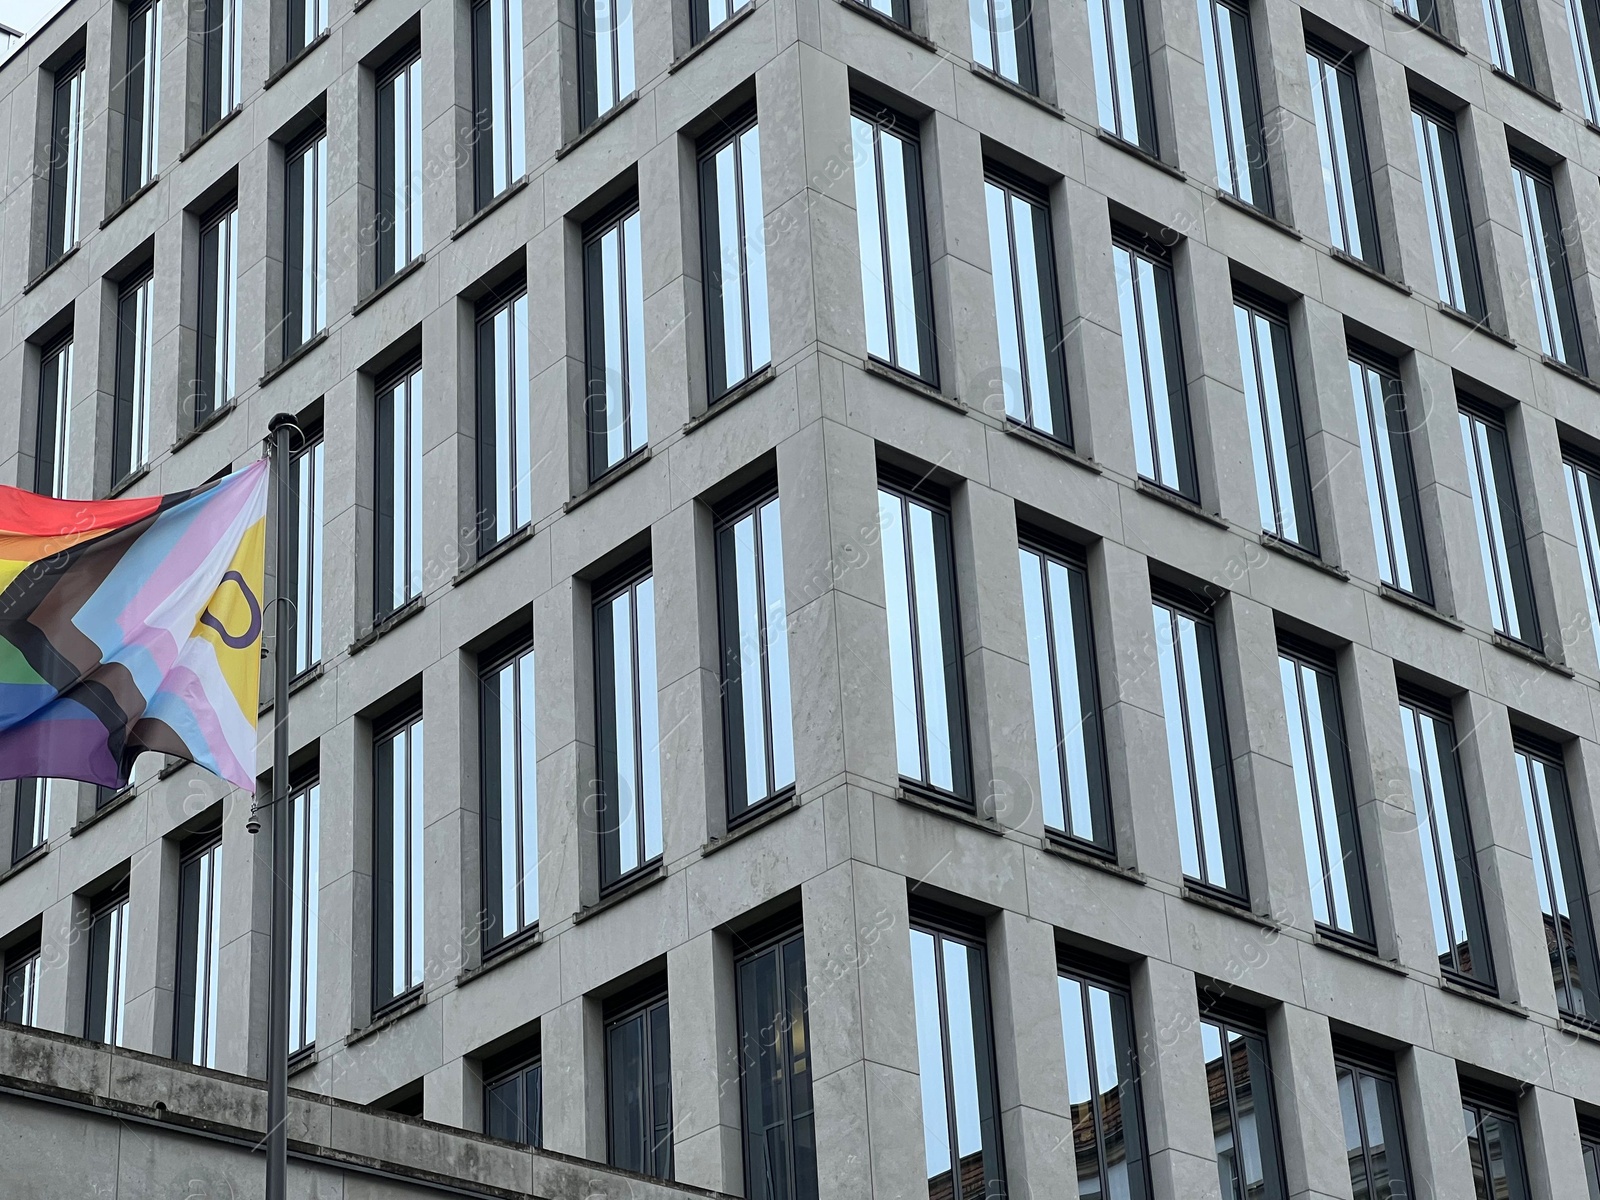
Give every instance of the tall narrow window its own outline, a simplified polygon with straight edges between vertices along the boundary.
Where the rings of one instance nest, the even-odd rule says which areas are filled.
[[[648,574],[631,579],[596,602],[594,631],[596,667],[598,790],[602,885],[612,884],[661,856],[663,847],[653,579]]]
[[[635,90],[633,14],[633,0],[579,0],[578,9],[580,48],[580,126],[587,128],[615,107]]]
[[[1249,10],[1241,0],[1198,0],[1202,48],[1206,77],[1216,175],[1220,189],[1270,214],[1273,209],[1268,164],[1268,151],[1264,134]]]
[[[377,89],[376,141],[377,224],[376,233],[376,283],[380,285],[423,253],[423,220],[422,82],[420,54],[413,48],[383,75]]]
[[[215,1068],[220,994],[222,844],[219,835],[185,855],[179,871],[178,981],[175,1002],[174,1057],[183,1062]]]
[[[422,984],[424,971],[423,788],[423,717],[416,711],[381,732],[373,743],[374,809],[373,875],[374,879],[374,1004],[379,1010]]]
[[[991,171],[984,180],[1000,353],[1000,373],[1007,417],[1071,445],[1072,433],[1067,408],[1067,392],[1061,316],[1048,201],[1034,189]]]
[[[648,415],[645,362],[640,214],[636,200],[624,214],[606,218],[584,241],[585,324],[588,376],[589,471],[595,480],[648,444]]]
[[[1514,474],[1512,469],[1506,428],[1498,416],[1486,410],[1460,405],[1459,414],[1481,556],[1487,585],[1493,626],[1497,632],[1539,650],[1543,649]]]
[[[293,666],[297,676],[321,660],[322,643],[324,439],[318,434],[293,456],[294,496],[296,508],[293,533],[292,591],[295,607],[295,654]]]
[[[972,59],[975,64],[1033,93],[1038,93],[1039,84],[1035,58],[1031,0],[969,0],[969,21],[972,39]]]
[[[58,498],[66,498],[70,475],[71,415],[73,388],[73,344],[70,335],[41,352],[37,404],[33,490],[38,494]]]
[[[1336,675],[1327,663],[1308,650],[1282,644],[1279,659],[1303,849],[1308,872],[1313,916],[1318,925],[1370,945],[1374,938],[1358,820]]]
[[[668,1180],[673,1178],[672,1102],[668,997],[663,990],[637,1002],[614,1006],[605,1021],[605,1041],[608,1162],[613,1166]]]
[[[90,1042],[113,1046],[124,1046],[124,1004],[127,993],[127,967],[129,900],[125,890],[94,906],[90,920],[88,943],[89,954],[84,1036]]]
[[[1413,1195],[1403,1129],[1398,1085],[1392,1062],[1386,1054],[1334,1040],[1336,1076],[1352,1195],[1372,1200],[1411,1200]]]
[[[314,780],[302,783],[290,796],[290,979],[289,983],[290,1053],[295,1054],[310,1048],[316,1040],[316,1003],[318,968],[318,931],[320,867],[320,783]]]
[[[1194,501],[1199,497],[1172,271],[1167,252],[1144,238],[1114,233],[1112,251],[1118,286],[1122,348],[1133,429],[1136,469],[1141,477]]]
[[[31,1026],[36,1025],[41,955],[37,937],[26,943],[15,946],[3,955],[4,964],[3,977],[0,981],[0,1020],[18,1025]]]
[[[1318,545],[1290,336],[1286,320],[1270,306],[1243,295],[1236,295],[1234,313],[1242,371],[1261,526],[1268,533],[1316,554]]]
[[[1489,38],[1490,60],[1495,68],[1531,88],[1536,86],[1531,50],[1520,0],[1482,0]]]
[[[374,534],[375,565],[374,618],[381,620],[422,594],[423,581],[421,501],[422,467],[422,366],[416,363],[392,378],[378,393],[376,400]]]
[[[154,288],[153,273],[120,285],[118,293],[112,463],[113,482],[119,482],[143,468],[149,462],[154,334],[152,309]]]
[[[1558,750],[1519,739],[1516,754],[1519,784],[1544,924],[1544,940],[1549,959],[1558,1007],[1564,1015],[1592,1024],[1600,1024],[1600,965],[1572,802]]]
[[[1118,1200],[1146,1200],[1151,1194],[1146,1151],[1139,1068],[1131,998],[1119,971],[1069,959],[1061,964],[1058,978],[1077,1189],[1079,1197],[1114,1197]]]
[[[869,355],[936,386],[938,381],[919,141],[915,122],[880,106],[857,105],[851,118],[861,275]]]
[[[1159,152],[1143,0],[1087,0],[1099,123],[1103,129],[1151,154]]]
[[[1600,5],[1594,0],[1569,0],[1566,6],[1572,47],[1582,90],[1585,117],[1591,124],[1600,121],[1600,75],[1597,71],[1597,65],[1600,61]],[[1595,1200],[1600,1200],[1600,1190],[1596,1190]]]
[[[693,0],[691,7],[692,28],[691,33],[693,43],[697,44],[736,14],[751,5],[755,0]],[[878,1],[887,4],[888,0]]]
[[[1113,850],[1100,705],[1087,576],[1078,558],[1025,543],[1019,549],[1043,820],[1047,828],[1108,853]]]
[[[1412,97],[1412,126],[1417,143],[1426,214],[1436,270],[1436,284],[1440,301],[1481,320],[1486,314],[1486,304],[1459,140],[1453,116]]]
[[[284,356],[288,357],[324,328],[326,321],[326,260],[327,136],[321,130],[287,153],[285,169],[284,263]]]
[[[709,391],[712,402],[769,365],[771,359],[759,129],[753,112],[728,135],[702,147],[699,162],[702,253],[705,293]]]
[[[1595,637],[1600,640],[1600,467],[1586,457],[1564,447],[1564,469],[1575,534],[1578,542],[1591,624]]]
[[[798,930],[790,930],[759,943],[742,954],[736,965],[741,1087],[745,1149],[745,1197],[749,1200],[817,1200],[818,1184],[812,1097],[811,1049],[808,1025],[804,938]]]
[[[1408,593],[1425,602],[1432,603],[1431,579],[1427,560],[1416,477],[1410,445],[1410,418],[1398,373],[1380,358],[1352,349],[1349,367],[1379,578],[1384,584]]]
[[[480,671],[480,708],[483,845],[483,918],[485,942],[489,946],[536,925],[539,919],[537,797],[537,749],[535,735],[535,658],[533,648],[522,645],[489,656]]]
[[[231,206],[203,225],[199,242],[196,369],[193,387],[194,425],[200,424],[233,401],[235,394],[236,279],[238,242],[238,208]]]
[[[488,1136],[534,1147],[542,1146],[542,1064],[535,1046],[513,1048],[483,1064],[484,1084],[484,1131]]]
[[[1600,1123],[1590,1120],[1580,1118],[1580,1144],[1588,1192],[1588,1200],[1600,1200]]]
[[[767,493],[727,511],[719,522],[715,538],[721,639],[722,689],[729,817],[735,819],[764,802],[793,789],[795,776],[780,508],[777,494]]]
[[[528,303],[526,292],[481,311],[477,323],[477,350],[478,555],[483,553],[532,522],[532,442],[529,388]]]
[[[57,791],[66,781],[47,778],[30,778],[17,780],[14,803],[11,862],[16,864],[48,841],[51,805]]]
[[[326,31],[328,26],[327,0],[287,0],[287,34],[286,61],[292,61]]]
[[[914,917],[910,935],[928,1197],[932,1200],[975,1200],[1006,1195],[985,945],[980,938],[943,924]]]
[[[932,498],[880,482],[879,505],[898,769],[901,778],[971,804],[972,786],[962,659],[949,511]]]
[[[1399,711],[1431,913],[1436,952],[1441,971],[1461,981],[1491,991],[1494,987],[1494,972],[1476,862],[1476,852],[1457,755],[1457,744],[1452,721],[1443,709],[1415,698],[1403,698]]]
[[[238,107],[242,99],[242,46],[238,7],[241,0],[200,0],[203,20],[201,120],[201,133],[206,132]]]
[[[1193,882],[1242,902],[1247,892],[1215,637],[1213,623],[1188,606],[1158,597],[1152,605],[1172,782],[1180,840],[1180,854],[1184,875]]]
[[[1271,1066],[1265,1034],[1258,1024],[1204,1011],[1200,1027],[1221,1195],[1225,1200],[1283,1200],[1287,1195],[1273,1094]]]
[[[162,46],[161,31],[161,0],[137,0],[128,9],[126,36],[126,56],[123,81],[122,199],[126,201],[155,179],[158,168],[158,144]]]
[[[1350,55],[1308,38],[1306,49],[1323,184],[1333,246],[1381,270],[1383,264],[1359,93]]]
[[[1462,1088],[1462,1111],[1466,1144],[1473,1182],[1474,1200],[1531,1200],[1515,1097],[1464,1084]]]
[[[57,261],[78,243],[81,197],[83,116],[85,68],[83,58],[79,59],[57,70],[54,77],[48,157],[48,203],[45,260],[47,266]]]
[[[475,206],[479,210],[525,174],[526,153],[524,55],[521,0],[477,0],[472,11],[472,83],[475,127],[473,139]]]
[[[1549,169],[1520,155],[1511,157],[1512,178],[1517,197],[1542,353],[1582,373],[1587,369],[1564,238],[1562,219]]]

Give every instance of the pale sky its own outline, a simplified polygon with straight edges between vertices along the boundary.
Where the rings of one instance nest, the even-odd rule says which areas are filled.
[[[64,4],[65,0],[0,0],[0,24],[19,30],[25,35],[30,33]]]

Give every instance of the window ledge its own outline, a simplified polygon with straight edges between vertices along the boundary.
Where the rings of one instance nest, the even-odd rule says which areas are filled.
[[[744,816],[719,837],[709,838],[701,847],[701,857],[709,856],[725,848],[731,843],[776,821],[799,806],[799,794],[792,790],[785,796],[781,796],[768,801],[759,810]]]
[[[668,75],[674,74],[700,55],[710,46],[723,38],[733,29],[749,18],[758,7],[758,3],[753,2],[748,4],[711,31],[700,41],[668,65]]]
[[[1600,1043],[1600,1027],[1590,1023],[1563,1015],[1558,1015],[1557,1022],[1557,1028],[1559,1032],[1584,1040]]]
[[[896,801],[903,804],[958,821],[994,836],[1004,837],[1006,829],[993,819],[980,816],[968,809],[959,806],[962,802],[959,798],[919,786],[911,781],[902,779],[895,793]]]
[[[1303,235],[1296,229],[1264,209],[1244,200],[1224,189],[1217,187],[1212,189],[1216,198],[1228,206],[1253,217],[1281,233],[1298,241],[1303,240]]]
[[[654,862],[639,869],[630,877],[620,882],[590,905],[583,906],[572,914],[573,924],[579,924],[637,894],[650,888],[664,880],[667,876],[663,862],[658,858]]]
[[[972,74],[981,79],[1061,120],[1066,120],[1066,114],[1056,105],[998,73],[975,62],[970,62],[969,67]]]
[[[308,58],[318,48],[330,38],[331,28],[325,29],[303,47],[294,57],[287,60],[267,77],[263,85],[263,90],[269,90],[297,66]]]
[[[1541,361],[1547,367],[1572,380],[1593,390],[1600,391],[1600,381],[1596,380],[1579,369],[1561,360],[1546,354],[1541,354]]]
[[[1453,617],[1443,612],[1413,595],[1395,587],[1380,582],[1378,586],[1379,595],[1388,600],[1442,623],[1459,632],[1465,630],[1465,626]]]
[[[842,7],[857,14],[930,51],[937,52],[937,46],[931,39],[902,24],[859,0],[838,0]]]
[[[1440,991],[1486,1005],[1522,1019],[1529,1018],[1529,1011],[1521,1005],[1504,999],[1493,993],[1464,985],[1453,980],[1448,975],[1440,975],[1439,986]]]
[[[1569,678],[1575,677],[1575,673],[1563,663],[1551,658],[1541,651],[1497,631],[1493,631],[1491,637],[1492,642],[1495,646],[1524,658],[1536,664],[1553,670]]]
[[[1433,27],[1395,6],[1391,6],[1390,12],[1405,24],[1434,39],[1462,56],[1466,56],[1468,52],[1463,45]]]
[[[1122,865],[1114,860],[1078,847],[1068,840],[1047,831],[1042,841],[1042,848],[1047,853],[1117,877],[1142,886],[1147,882],[1140,871]]]
[[[776,376],[774,367],[770,364],[757,373],[728,391],[711,403],[705,411],[693,417],[682,426],[681,432],[686,435],[693,432],[740,401],[772,381]]]
[[[1523,80],[1497,66],[1490,64],[1490,68],[1492,75],[1501,79],[1557,111],[1563,111],[1563,106],[1558,100],[1542,91],[1538,87]]]
[[[454,984],[459,988],[481,977],[488,972],[529,952],[543,943],[542,931],[535,925],[531,930],[521,931],[494,948],[477,966],[464,969],[457,974]]]
[[[1348,266],[1369,277],[1394,289],[1407,296],[1411,296],[1414,292],[1408,285],[1367,261],[1336,246],[1330,246],[1329,253],[1334,260]]]
[[[532,524],[528,524],[515,531],[460,569],[450,582],[452,587],[459,586],[478,572],[511,553],[514,549],[529,542],[534,537],[534,528]]]
[[[1348,582],[1350,577],[1348,572],[1334,564],[1328,562],[1316,554],[1294,543],[1263,530],[1258,536],[1261,546],[1344,581]]]
[[[1135,491],[1167,504],[1225,530],[1232,530],[1230,524],[1222,517],[1208,511],[1195,502],[1161,485],[1139,476],[1135,484]]]
[[[424,609],[426,605],[425,596],[419,595],[411,599],[378,622],[373,627],[350,644],[347,653],[353,656],[368,648],[380,638]]]
[[[175,454],[209,430],[223,421],[237,406],[237,398],[234,398],[213,411],[202,421],[176,439],[169,448],[169,454]]]
[[[346,1049],[398,1023],[407,1016],[425,1006],[427,999],[420,985],[416,989],[393,1002],[386,1008],[374,1015],[367,1025],[350,1033],[345,1040]]]
[[[14,862],[0,874],[0,883],[2,883],[43,859],[48,855],[51,843],[47,840],[27,852],[24,856]]]
[[[1437,302],[1438,311],[1509,347],[1515,348],[1517,344],[1513,339],[1493,328],[1489,323],[1487,315],[1483,317],[1476,317],[1442,300]]]
[[[100,222],[98,227],[102,232],[118,217],[128,210],[139,200],[154,189],[161,179],[157,173],[146,183],[118,203]]]
[[[1400,963],[1382,957],[1373,950],[1347,941],[1318,929],[1314,932],[1313,939],[1314,944],[1329,951],[1355,960],[1404,978],[1410,978],[1410,972]]]
[[[68,837],[76,837],[114,813],[129,805],[139,793],[131,786],[119,793],[98,809],[72,826],[68,833]]]
[[[1182,886],[1180,896],[1184,900],[1242,920],[1274,933],[1281,932],[1283,927],[1278,921],[1258,913],[1242,902],[1229,901],[1185,882]]]
[[[286,694],[291,697],[322,677],[324,672],[324,663],[319,660],[292,677]],[[273,710],[274,701],[269,698],[258,708],[258,718]]]
[[[419,253],[416,257],[391,275],[363,298],[359,299],[350,311],[352,316],[359,314],[419,270],[426,260],[426,253]]]
[[[21,294],[27,295],[41,285],[66,263],[76,255],[82,243],[76,243],[51,262],[25,284]]]
[[[258,381],[257,388],[265,388],[268,384],[287,371],[298,362],[307,357],[328,338],[328,330],[324,327],[277,364],[265,371]]]
[[[179,154],[178,161],[183,162],[192,156],[237,118],[243,110],[242,105],[236,105],[234,109],[220,117],[212,126],[204,131]]]
[[[571,513],[637,470],[652,458],[652,448],[647,445],[621,462],[610,468],[605,473],[595,480],[582,492],[570,498],[563,507],[563,514]]]
[[[623,113],[635,105],[639,98],[639,93],[635,89],[620,100],[591,124],[561,146],[555,153],[555,160],[560,161],[612,123]]]
[[[151,466],[147,463],[116,482],[108,491],[105,498],[110,499],[118,496],[126,492],[140,481],[150,474]]]
[[[449,236],[452,241],[458,239],[506,205],[528,187],[529,177],[525,174],[514,181],[459,225]]]
[[[920,379],[871,357],[862,360],[865,372],[900,386],[918,395],[961,413],[968,412],[967,406],[955,396],[947,394]]]
[[[309,1069],[321,1060],[316,1047],[313,1043],[291,1055],[288,1063],[287,1072],[290,1077]]]
[[[1007,434],[1098,475],[1103,473],[1103,468],[1093,459],[1079,453],[1067,444],[1019,423],[1007,416],[1002,427]]]
[[[1187,182],[1188,176],[1182,169],[1168,162],[1141,146],[1103,128],[1097,128],[1096,133],[1099,140],[1124,152],[1149,165],[1170,175],[1179,180]]]

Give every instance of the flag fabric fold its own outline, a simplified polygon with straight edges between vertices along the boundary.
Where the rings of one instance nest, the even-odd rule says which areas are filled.
[[[53,776],[122,788],[140,752],[156,752],[191,761],[244,789],[254,791],[261,645],[268,466],[264,460],[200,488],[160,497],[102,501],[58,500],[0,485],[0,780]]]

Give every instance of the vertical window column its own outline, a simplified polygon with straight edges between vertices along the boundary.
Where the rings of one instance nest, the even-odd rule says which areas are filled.
[[[154,179],[159,166],[158,150],[162,44],[161,31],[161,0],[137,0],[128,9],[123,87],[122,198],[125,202]]]
[[[123,283],[118,290],[112,462],[113,483],[119,483],[145,466],[150,458],[150,428],[152,393],[152,365],[154,341],[153,316],[154,274],[144,274],[142,278]]]
[[[1426,213],[1436,269],[1436,283],[1439,300],[1479,320],[1486,316],[1486,300],[1458,135],[1453,116],[1413,96],[1412,101],[1412,125],[1417,146]]]
[[[238,246],[238,210],[231,202],[225,211],[203,223],[199,243],[196,371],[193,388],[194,422],[196,427],[232,402],[235,396],[236,311],[236,281]]]
[[[1255,1022],[1203,1010],[1200,1031],[1221,1195],[1232,1200],[1285,1200],[1287,1193],[1275,1108],[1272,1070],[1264,1030]]]
[[[287,32],[286,61],[294,60],[328,29],[327,0],[287,0]]]
[[[66,497],[70,477],[71,415],[73,391],[73,344],[69,335],[42,351],[40,359],[35,438],[34,493],[60,499]]]
[[[1511,160],[1512,179],[1517,198],[1536,319],[1543,353],[1584,374],[1587,370],[1561,216],[1550,169],[1517,154]]]
[[[1242,0],[1197,0],[1216,173],[1219,188],[1271,215],[1273,210],[1267,152],[1256,74],[1256,62],[1249,12]]]
[[[51,804],[57,785],[66,782],[48,778],[29,778],[16,781],[15,790],[11,852],[11,862],[16,864],[48,841]]]
[[[292,594],[295,604],[295,655],[293,665],[296,676],[321,661],[322,639],[324,443],[320,434],[316,434],[294,455],[291,468],[296,509],[292,541]]]
[[[516,1047],[483,1064],[484,1086],[484,1131],[488,1136],[534,1147],[542,1146],[542,1064],[536,1041],[533,1047]]]
[[[80,221],[85,64],[81,57],[57,70],[54,76],[47,169],[48,205],[44,266],[50,266],[78,244]]]
[[[735,966],[739,1022],[740,1070],[745,1146],[745,1200],[817,1200],[818,1187],[811,1076],[811,1047],[808,1024],[804,943],[802,934],[796,930],[777,935],[740,956]]]
[[[1531,1200],[1519,1119],[1514,1096],[1468,1085],[1462,1081],[1462,1111],[1466,1147],[1472,1175],[1474,1200]]]
[[[1413,1197],[1402,1121],[1399,1089],[1391,1058],[1377,1051],[1336,1040],[1334,1044],[1336,1077],[1352,1194],[1371,1200],[1409,1200]]]
[[[614,1005],[605,1022],[605,1038],[608,1163],[613,1166],[670,1181],[674,1173],[669,1015],[668,999],[664,991],[634,1003]]]
[[[1415,471],[1411,451],[1407,404],[1398,374],[1392,365],[1378,365],[1379,359],[1352,349],[1349,370],[1380,581],[1431,605],[1433,600]]]
[[[606,218],[584,240],[585,333],[588,380],[589,476],[594,481],[648,444],[648,414],[645,360],[640,212],[634,200],[622,214]]]
[[[1350,55],[1316,40],[1307,39],[1306,49],[1323,184],[1332,245],[1382,271],[1383,264],[1360,100]]]
[[[483,849],[482,905],[485,945],[491,950],[502,940],[536,925],[539,919],[535,673],[535,656],[532,647],[520,646],[490,657],[480,670],[480,704]]]
[[[1490,61],[1496,68],[1532,89],[1536,86],[1532,57],[1521,0],[1482,0],[1488,33]]]
[[[1104,130],[1153,154],[1159,154],[1143,0],[1088,0],[1087,7],[1099,122]]]
[[[375,567],[374,620],[381,620],[422,594],[423,579],[421,495],[422,491],[422,366],[416,363],[391,379],[377,394],[375,439],[374,554]]]
[[[239,25],[239,0],[198,0],[202,10],[202,66],[201,133],[208,131],[238,107],[242,99],[242,40]]]
[[[1131,998],[1119,970],[1064,960],[1059,969],[1058,981],[1078,1195],[1082,1197],[1114,1197],[1118,1200],[1147,1200],[1151,1193],[1142,1104],[1139,1063]]]
[[[663,844],[653,578],[647,573],[624,583],[595,603],[594,615],[596,718],[601,884],[608,887],[662,856]]]
[[[304,782],[290,795],[290,927],[291,931],[289,1005],[290,1031],[289,1047],[291,1055],[310,1049],[316,1041],[316,1017],[320,865],[320,782]]]
[[[419,711],[400,720],[375,737],[373,746],[374,798],[373,886],[374,894],[374,1008],[378,1011],[422,984],[424,971],[423,718]]]
[[[528,332],[528,299],[525,292],[480,312],[477,327],[478,556],[530,524],[532,517],[532,456]]]
[[[709,399],[713,403],[771,363],[759,129],[753,112],[733,124],[732,131],[701,147],[699,162],[702,268],[704,277]]]
[[[580,51],[580,128],[586,129],[610,111],[635,90],[633,0],[580,0],[578,7]]]
[[[1489,599],[1491,622],[1496,632],[1542,652],[1543,647],[1506,427],[1500,417],[1486,409],[1461,404],[1458,409],[1480,551]]]
[[[376,285],[381,285],[423,252],[423,219],[422,78],[420,53],[413,50],[402,56],[402,61],[384,72],[377,89],[376,138]]]
[[[477,0],[472,11],[472,86],[475,125],[472,146],[474,165],[475,209],[480,209],[524,175],[526,150],[524,55],[521,0]]]
[[[285,359],[323,330],[326,324],[327,188],[327,136],[321,130],[287,153],[285,167],[284,263],[284,329],[283,352]]]
[[[1071,446],[1072,430],[1068,414],[1066,376],[1061,315],[1048,202],[1040,191],[991,170],[986,176],[985,189],[1000,356],[1000,373],[1007,417]]]
[[[179,870],[178,980],[175,1001],[174,1058],[199,1066],[215,1067],[220,989],[222,845],[219,832],[209,841],[185,855]]]
[[[1287,320],[1274,308],[1242,294],[1236,294],[1234,311],[1256,483],[1259,517],[1263,531],[1314,554],[1319,551],[1303,428]]]
[[[1040,90],[1035,56],[1031,0],[969,0],[969,19],[972,41],[972,59],[975,64],[1035,94]]]
[[[127,994],[127,968],[129,900],[124,883],[123,889],[91,907],[88,942],[88,973],[84,1037],[90,1042],[113,1046],[124,1046],[124,1004]]]
[[[41,955],[37,936],[26,942],[12,947],[3,956],[3,975],[0,979],[0,1021],[26,1026],[36,1025]]]
[[[1114,231],[1112,253],[1117,280],[1123,353],[1134,438],[1135,463],[1139,476],[1195,502],[1199,496],[1171,261],[1164,249],[1140,237]]]

